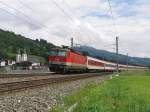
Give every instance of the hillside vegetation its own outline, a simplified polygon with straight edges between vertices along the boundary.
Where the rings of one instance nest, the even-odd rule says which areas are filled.
[[[39,39],[34,40],[27,38],[23,37],[25,36],[18,35],[12,32],[6,31],[4,31],[0,29],[0,58],[4,58],[2,59],[9,58],[14,59],[16,54],[19,49],[23,52],[24,48],[28,54],[33,55],[42,56],[46,56],[46,52],[51,48],[55,46],[54,45],[50,43],[49,43],[45,40],[42,39],[38,40]]]

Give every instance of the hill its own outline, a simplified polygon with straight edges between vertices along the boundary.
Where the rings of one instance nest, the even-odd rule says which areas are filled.
[[[109,61],[114,62],[116,62],[117,58],[116,54],[114,53],[103,50],[96,49],[92,47],[86,46],[82,46],[78,47],[75,47],[74,49],[80,52],[86,53],[87,54],[93,57],[100,59]],[[131,65],[147,66],[149,66],[150,68],[150,58],[146,58],[132,57],[128,57],[128,63]],[[125,55],[119,54],[119,63],[126,64],[127,62],[127,56]]]
[[[52,44],[47,42],[47,41],[42,39],[38,40],[39,39],[34,40],[27,38],[21,35],[18,35],[13,32],[5,31],[1,29],[0,30],[0,58],[3,59],[7,59],[5,58],[11,59],[15,59],[16,54],[20,49],[23,53],[24,48],[29,55],[33,55],[45,57],[46,56],[46,52],[51,48],[56,46]]]

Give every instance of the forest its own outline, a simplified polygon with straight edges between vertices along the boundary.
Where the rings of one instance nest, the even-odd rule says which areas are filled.
[[[51,43],[50,43],[43,39],[39,39],[33,40],[25,37],[21,35],[16,34],[13,32],[7,31],[3,31],[5,30],[0,29],[0,58],[3,59],[15,59],[16,55],[16,53],[20,50],[21,52],[25,52],[23,51],[26,50],[27,54],[32,55],[40,56],[45,57],[46,55],[46,51],[47,53],[49,49],[56,46]]]

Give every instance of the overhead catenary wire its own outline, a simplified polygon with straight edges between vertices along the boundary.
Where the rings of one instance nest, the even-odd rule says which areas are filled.
[[[14,16],[18,18],[31,25],[38,27],[44,26],[46,25],[44,25],[38,21],[32,18],[20,11],[13,7],[2,1],[0,1],[1,4],[19,13],[23,15],[24,17],[19,16],[14,13],[12,13],[9,11],[5,9],[1,8],[0,8],[2,11]],[[49,30],[45,29],[44,32],[46,32],[48,35],[50,33]],[[35,23],[33,23],[34,20]],[[32,22],[30,21],[33,20]]]
[[[40,22],[28,16],[28,15],[25,14],[17,9],[7,4],[8,4],[2,1],[0,1],[1,4],[7,7],[9,7],[11,9],[23,15],[26,19],[29,22],[33,25],[33,23],[32,23],[34,21],[36,23],[36,25],[34,25],[38,27],[38,26],[43,26],[43,24],[40,23]],[[31,22],[31,20],[34,20]],[[21,17],[20,17],[21,18]],[[37,24],[38,24],[38,25]]]
[[[21,4],[21,5],[25,7],[34,13],[37,13],[35,14],[39,15],[39,13],[31,8],[31,7],[27,5],[20,0],[17,1]],[[66,32],[70,33],[67,29]],[[44,26],[48,28],[50,27],[46,26]],[[40,17],[41,17],[41,16],[40,15]],[[73,31],[73,30],[72,29],[72,31]]]
[[[65,16],[69,18],[73,23],[74,21],[74,19],[67,13],[66,12],[63,8],[59,6],[59,5],[55,0],[51,0],[51,1],[57,8],[63,12]]]
[[[115,19],[114,17],[113,10],[110,0],[107,0],[109,7],[110,12],[112,21],[113,22],[114,32],[116,35],[117,36],[118,36],[118,32]]]
[[[66,16],[73,22],[74,22],[73,18],[72,18],[66,13],[64,9],[59,6],[55,1],[51,1],[55,4],[55,6],[61,10],[62,10],[62,11],[65,15]],[[34,13],[38,14],[38,12],[37,12],[27,5],[20,0],[18,0],[19,3],[25,7],[30,10]],[[74,31],[71,27],[69,28],[73,31],[72,32]],[[70,32],[66,30],[69,34]]]
[[[72,23],[76,22],[74,20],[74,18],[73,18],[61,7],[59,5],[55,0],[51,0],[51,2],[64,14]],[[70,28],[74,34],[74,31],[75,33],[74,28],[73,30],[71,26]]]
[[[37,11],[32,8],[24,3],[24,2],[21,1],[23,0],[17,0],[20,4],[30,10],[38,15],[39,15]],[[41,16],[40,15],[40,17],[41,17]]]
[[[55,0],[52,0],[53,2],[56,5],[56,7],[58,7],[65,15],[68,16],[73,23],[75,23],[75,18],[76,20],[79,20],[77,17],[73,17],[69,15],[62,7],[59,6],[59,4]],[[83,38],[85,36],[84,34],[87,34],[87,32],[85,31],[85,29],[84,29],[80,25],[77,25],[78,28],[79,28],[80,31],[80,33]],[[69,9],[69,11],[72,11],[73,12],[72,8],[69,5],[66,1],[63,0],[64,3],[65,3],[65,6]],[[91,33],[95,33],[89,29],[89,30]],[[81,41],[81,39],[79,39]],[[83,24],[85,26],[85,25]],[[88,28],[87,28],[88,29]],[[88,32],[89,33],[89,32]],[[97,33],[97,32],[96,32]]]
[[[73,11],[69,4],[64,0],[63,1],[69,10],[70,11],[72,11],[73,13]],[[77,19],[78,19],[78,18],[77,17]],[[91,25],[91,24],[90,23],[90,25]],[[95,31],[96,33],[96,30]],[[91,32],[92,32],[92,31],[91,30]]]
[[[61,7],[59,5],[55,0],[51,0],[51,1],[63,14],[73,23],[75,23],[75,19],[71,16]],[[75,32],[74,29],[71,28],[72,32]],[[83,35],[83,34],[80,33],[80,35],[84,36]],[[79,26],[78,25],[78,27],[79,27]]]
[[[70,11],[72,11],[73,13],[71,6],[70,8],[69,4],[64,0],[63,1],[69,10]],[[88,33],[84,31],[81,26],[78,26],[79,28],[82,32],[83,33]],[[76,20],[80,20],[76,17],[74,17],[78,19]],[[82,33],[82,35],[83,35],[83,34]]]
[[[31,25],[35,25],[33,24],[29,21],[19,16],[15,15],[15,14],[8,11],[2,8],[0,8],[0,10],[15,17],[20,19],[25,22]]]
[[[34,22],[36,22],[41,25],[41,23],[36,20],[23,13],[23,12],[11,6],[4,2],[0,1],[0,3],[12,9],[17,12],[18,12],[24,16],[29,19],[32,19],[36,21]]]

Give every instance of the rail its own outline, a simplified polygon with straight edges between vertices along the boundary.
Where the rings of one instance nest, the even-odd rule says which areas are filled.
[[[41,79],[37,80],[23,81],[18,82],[6,83],[0,84],[0,94],[8,93],[16,91],[18,91],[29,88],[38,87],[50,84],[61,83],[71,81],[73,81],[86,78],[101,76],[105,75],[109,75],[111,73],[94,73],[96,74],[78,75],[72,75],[63,77],[53,78]]]

